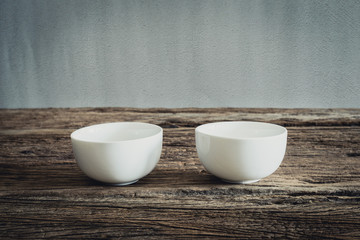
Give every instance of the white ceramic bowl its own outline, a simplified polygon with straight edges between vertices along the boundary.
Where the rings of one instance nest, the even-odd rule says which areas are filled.
[[[225,181],[235,183],[252,183],[270,175],[280,166],[285,154],[287,139],[287,132],[286,128],[273,124],[257,122],[252,122],[241,121],[237,122],[221,122],[205,124],[200,126],[195,129],[197,151],[201,162],[209,172]]]
[[[91,178],[103,182],[116,185],[125,185],[133,183],[150,173],[156,165],[161,155],[163,131],[161,127],[151,124],[136,122],[119,122],[117,123],[107,123],[85,127],[75,131],[71,134],[71,138],[74,154],[78,165],[83,172]]]

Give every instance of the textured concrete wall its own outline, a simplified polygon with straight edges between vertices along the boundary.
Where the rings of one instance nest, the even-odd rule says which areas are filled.
[[[0,5],[0,108],[47,107],[123,106],[136,107],[360,107],[360,0],[310,0],[288,0],[198,1],[194,0],[138,1],[133,0],[123,1],[94,0],[90,1],[44,0],[1,0]]]

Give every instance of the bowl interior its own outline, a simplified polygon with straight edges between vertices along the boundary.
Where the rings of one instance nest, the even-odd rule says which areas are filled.
[[[245,121],[241,122],[221,122],[205,124],[198,127],[196,129],[198,132],[212,136],[235,139],[243,139],[260,138],[271,137],[283,134],[287,131],[285,128],[278,125],[268,123],[256,122],[248,122]]]
[[[126,141],[140,139],[150,137],[156,135],[162,131],[161,127],[152,124],[135,122],[120,122],[118,123],[110,123],[100,124],[82,128],[76,131],[71,134],[71,138],[76,139],[81,141],[98,142],[113,142]]]

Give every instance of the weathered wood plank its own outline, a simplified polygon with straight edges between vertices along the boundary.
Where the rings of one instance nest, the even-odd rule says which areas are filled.
[[[108,238],[188,238],[268,238],[329,238],[352,239],[360,237],[360,109],[144,109],[130,109],[106,108],[102,109],[58,109],[0,110],[0,238]],[[202,123],[222,120],[253,120],[279,123],[287,126],[289,133],[287,153],[281,166],[274,174],[252,185],[237,185],[225,183],[207,173],[198,160],[195,147],[194,127]],[[164,127],[164,145],[161,160],[154,171],[134,185],[122,187],[107,186],[87,178],[77,167],[72,153],[69,135],[76,128],[92,124],[112,121],[140,121],[156,123]]]
[[[75,129],[85,126],[105,122],[128,121],[136,121],[149,122],[160,125],[165,128],[188,127],[195,127],[200,124],[217,121],[238,121],[242,120],[271,122],[281,124],[285,126],[292,126],[296,125],[303,126],[317,125],[344,126],[360,125],[360,109],[236,109],[232,108],[214,109],[147,109],[119,108],[80,108],[76,109],[1,109],[0,114],[0,123],[1,129]]]

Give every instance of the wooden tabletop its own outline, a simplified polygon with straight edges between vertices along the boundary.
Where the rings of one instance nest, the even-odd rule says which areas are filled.
[[[217,238],[302,238],[319,238],[360,239],[360,109],[167,109],[92,108],[75,109],[52,109],[0,110],[0,239],[76,238],[135,238],[142,239]],[[285,157],[279,169],[273,174],[253,184],[243,185],[225,183],[206,172],[200,163],[195,149],[194,128],[203,123],[231,120],[245,120],[269,122],[285,126],[288,130],[288,143]],[[86,177],[77,166],[73,154],[69,134],[78,128],[94,124],[115,121],[139,121],[157,124],[164,128],[163,152],[157,167],[147,176],[132,185],[117,187],[102,184]]]

